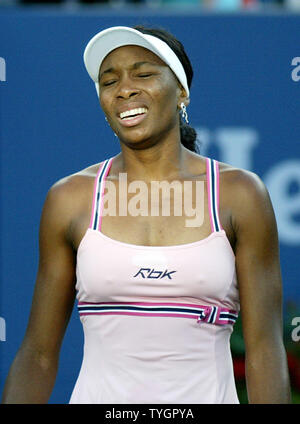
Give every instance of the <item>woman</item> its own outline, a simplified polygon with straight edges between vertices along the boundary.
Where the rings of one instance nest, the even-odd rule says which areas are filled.
[[[121,153],[57,182],[49,191],[42,214],[40,229],[40,259],[32,309],[25,338],[10,369],[3,396],[4,403],[45,403],[49,399],[55,380],[61,343],[77,294],[79,312],[85,335],[84,355],[81,369],[69,403],[238,403],[229,342],[234,323],[241,308],[246,354],[246,374],[249,403],[290,403],[290,391],[286,355],[282,338],[281,281],[276,223],[269,195],[263,183],[255,174],[204,157],[196,153],[195,143],[196,133],[187,123],[187,107],[193,71],[182,45],[168,32],[157,29],[114,27],[98,33],[87,45],[84,58],[87,71],[95,83],[101,106],[108,122],[120,142]],[[184,183],[190,181],[203,188],[200,207],[204,210],[203,220],[196,225],[186,225],[186,210],[166,216],[152,213],[147,202],[153,181],[172,183],[176,181],[184,196],[193,194]],[[132,196],[121,191],[121,175],[126,175],[127,183],[142,182],[145,189],[139,198],[144,214],[120,213],[120,207],[127,210]],[[113,193],[119,212],[114,216],[104,210],[104,189]],[[175,203],[175,190],[166,197]]]

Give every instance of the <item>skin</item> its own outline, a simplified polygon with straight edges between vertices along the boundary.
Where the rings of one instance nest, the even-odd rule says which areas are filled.
[[[249,403],[291,403],[291,398],[287,363],[282,334],[282,291],[277,228],[271,201],[265,185],[256,174],[220,162],[220,219],[236,258],[236,268],[239,288],[243,331],[246,350],[246,376]],[[188,150],[180,143],[179,120],[180,102],[189,103],[185,92],[170,69],[153,53],[138,46],[126,46],[115,50],[106,57],[100,69],[100,103],[112,129],[119,136],[121,151],[114,160],[107,179],[113,181],[118,189],[118,174],[126,171],[128,181],[141,180],[148,184],[153,180],[206,181],[205,158]],[[48,192],[42,214],[40,225],[40,259],[32,305],[26,334],[9,372],[3,394],[2,403],[47,403],[54,385],[57,371],[60,348],[75,300],[75,278],[76,252],[89,225],[94,181],[99,167],[99,163],[57,182]],[[185,216],[155,217],[110,216],[103,216],[101,231],[110,238],[137,245],[175,245],[193,242],[207,237],[212,233],[205,203],[205,217],[203,225],[193,228],[184,226]],[[128,128],[121,125],[117,116],[119,107],[141,104],[148,106],[148,114],[141,124]],[[149,62],[140,66],[135,65],[141,62]]]

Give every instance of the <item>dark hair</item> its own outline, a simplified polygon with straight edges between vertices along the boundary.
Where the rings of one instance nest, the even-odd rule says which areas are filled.
[[[190,89],[192,83],[193,75],[193,71],[191,63],[187,55],[181,42],[176,39],[174,35],[162,28],[152,28],[146,27],[142,25],[138,25],[133,28],[145,34],[152,35],[160,39],[168,44],[168,45],[174,52],[180,61],[185,71],[187,79],[188,86]],[[197,138],[197,134],[194,128],[187,124],[180,117],[180,130],[181,142],[185,147],[194,152],[198,153],[197,145],[196,140]]]

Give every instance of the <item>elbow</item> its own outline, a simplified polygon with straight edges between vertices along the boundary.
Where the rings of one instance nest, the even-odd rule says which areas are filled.
[[[48,374],[52,372],[56,372],[58,365],[58,355],[53,353],[46,349],[42,349],[41,347],[35,346],[27,343],[23,346],[20,349],[17,356],[21,362],[30,363],[33,368],[37,368],[44,374]]]

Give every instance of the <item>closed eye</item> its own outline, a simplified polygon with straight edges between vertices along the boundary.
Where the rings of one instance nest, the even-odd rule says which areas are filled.
[[[115,80],[109,80],[111,81],[107,81],[102,84],[104,86],[109,86],[115,83],[117,81]]]
[[[144,77],[148,77],[154,75],[151,73],[141,73],[143,74],[138,74],[138,76],[144,78]]]

